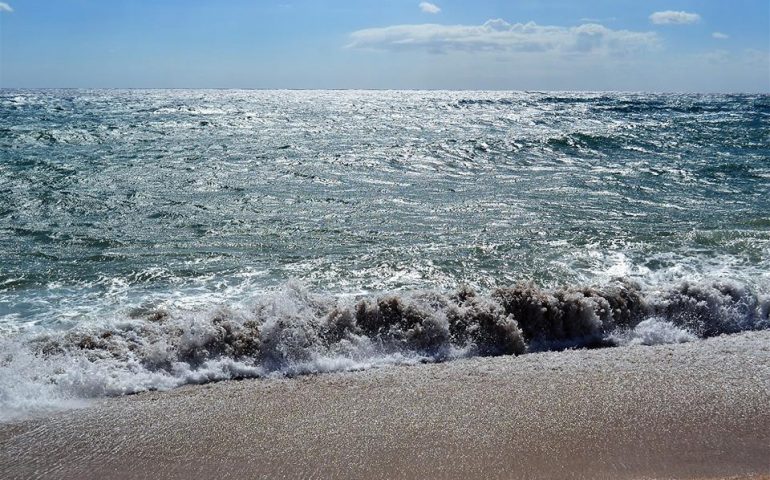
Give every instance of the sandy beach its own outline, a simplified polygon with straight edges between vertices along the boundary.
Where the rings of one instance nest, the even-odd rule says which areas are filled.
[[[770,332],[754,332],[677,345],[572,351],[490,358],[283,379],[233,381],[98,401],[87,408],[0,426],[0,477],[7,478],[589,478],[766,478],[770,473]]]

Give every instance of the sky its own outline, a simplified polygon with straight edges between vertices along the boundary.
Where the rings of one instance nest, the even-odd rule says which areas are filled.
[[[695,91],[700,92],[770,92],[770,0],[438,0],[431,2],[408,0],[6,0],[0,1],[0,88],[71,87],[94,88],[314,88]]]

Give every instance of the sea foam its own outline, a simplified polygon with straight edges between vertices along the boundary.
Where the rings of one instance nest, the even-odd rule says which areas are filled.
[[[726,283],[683,284],[664,292],[647,292],[629,281],[618,281],[601,288],[541,289],[529,283],[479,294],[466,287],[452,293],[419,291],[352,298],[313,293],[298,283],[289,283],[273,294],[258,296],[248,307],[230,308],[223,305],[195,312],[138,309],[121,318],[59,331],[29,331],[0,340],[0,419],[7,420],[82,405],[88,399],[232,379],[270,377],[366,369],[381,366],[446,361],[474,356],[513,355],[549,350],[686,342],[715,335],[770,328],[770,300],[741,285]]]

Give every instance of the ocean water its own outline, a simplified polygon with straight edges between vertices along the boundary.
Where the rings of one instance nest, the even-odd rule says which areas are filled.
[[[359,369],[381,365],[441,361],[477,355],[519,354],[552,349],[667,343],[770,327],[770,95],[712,95],[508,92],[139,90],[4,90],[0,90],[0,420],[80,404],[87,399],[224,379]]]

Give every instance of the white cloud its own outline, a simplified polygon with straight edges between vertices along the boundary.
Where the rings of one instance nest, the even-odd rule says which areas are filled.
[[[0,2],[0,12],[13,12],[13,8],[7,3],[3,2]]]
[[[649,18],[653,24],[690,24],[699,22],[701,19],[700,15],[696,13],[692,13],[681,11],[668,11],[654,12]]]
[[[423,13],[436,14],[438,13],[442,10],[438,6],[432,3],[426,2],[420,2],[419,6]]]
[[[765,51],[753,49],[745,49],[742,54],[742,59],[745,63],[755,65],[767,72],[767,65],[770,65],[770,51]]]
[[[731,54],[726,50],[718,49],[720,50],[716,50],[695,55],[695,57],[704,61],[710,64],[723,64],[729,62],[732,58]]]
[[[618,19],[615,17],[598,18],[590,17],[584,17],[580,19],[581,22],[590,23],[608,23],[616,21]]]
[[[719,32],[714,32],[713,34],[712,32],[712,37],[716,39],[722,40],[730,38],[729,37],[729,35]]]
[[[585,24],[575,27],[543,26],[533,22],[512,24],[500,19],[494,19],[479,25],[443,25],[437,24],[399,25],[359,30],[352,33],[349,48],[365,48],[396,51],[411,50],[423,50],[435,53],[451,51],[499,51],[555,53],[593,53],[620,54],[659,47],[659,39],[654,32],[636,32],[624,30],[613,30],[598,24]]]

